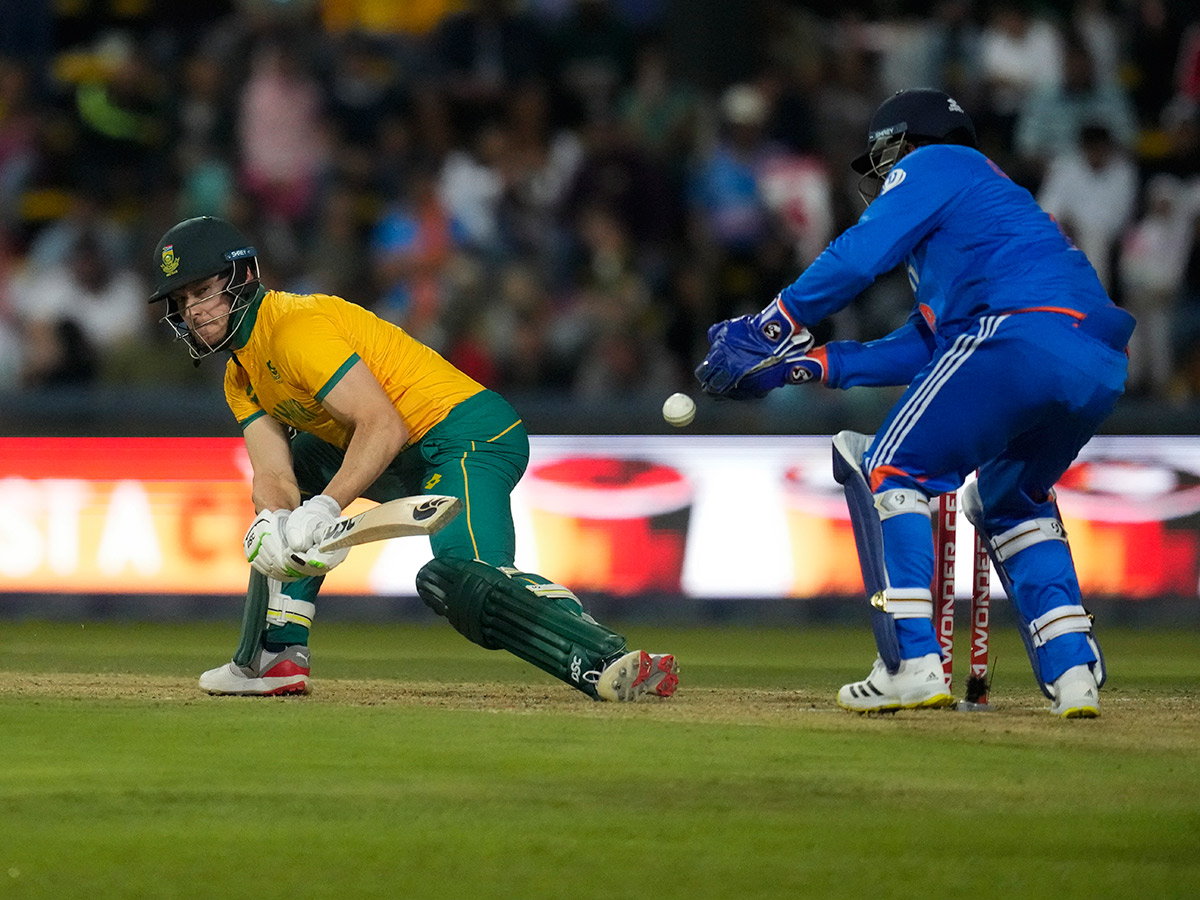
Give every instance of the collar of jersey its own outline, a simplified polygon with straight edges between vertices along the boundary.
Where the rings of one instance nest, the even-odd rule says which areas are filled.
[[[254,296],[250,301],[246,312],[234,333],[230,346],[232,350],[239,350],[245,347],[249,341],[266,289],[263,285],[259,284]]]

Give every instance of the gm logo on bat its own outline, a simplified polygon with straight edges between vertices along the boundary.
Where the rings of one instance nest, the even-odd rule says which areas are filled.
[[[433,516],[441,506],[449,502],[449,499],[443,498],[442,499],[430,500],[425,501],[416,507],[413,511],[413,519],[416,521],[422,521]]]

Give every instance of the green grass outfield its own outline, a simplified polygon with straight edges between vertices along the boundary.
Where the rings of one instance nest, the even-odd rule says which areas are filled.
[[[324,626],[314,633],[315,692],[305,699],[211,698],[194,688],[197,673],[229,657],[237,626],[0,623],[0,898],[143,898],[290,900],[305,898],[520,898],[524,900],[750,900],[754,898],[1081,898],[1192,898],[1200,894],[1200,655],[1195,631],[1104,631],[1111,676],[1099,721],[1052,720],[1012,629],[992,636],[998,662],[992,714],[929,711],[865,718],[835,709],[836,686],[865,675],[874,654],[867,629],[630,628],[631,644],[678,654],[683,682],[676,698],[623,705],[593,703],[511,656],[474,647],[444,625]]]

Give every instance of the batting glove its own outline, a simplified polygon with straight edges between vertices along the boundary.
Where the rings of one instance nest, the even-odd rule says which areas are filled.
[[[287,555],[289,567],[304,576],[313,577],[322,577],[346,559],[350,548],[344,548],[327,552],[322,552],[314,546],[302,552],[289,551]]]
[[[256,517],[246,534],[243,543],[245,557],[253,568],[268,577],[283,582],[292,582],[303,576],[288,560],[289,551],[282,532],[290,513],[285,510],[273,511],[265,510]]]
[[[291,513],[288,518],[283,532],[288,546],[294,552],[304,554],[314,547],[322,538],[329,527],[336,523],[341,515],[341,509],[337,501],[327,495],[320,494],[312,497]]]

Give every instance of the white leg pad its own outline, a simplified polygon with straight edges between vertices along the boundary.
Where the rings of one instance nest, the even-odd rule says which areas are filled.
[[[1052,609],[1030,622],[1029,629],[1033,645],[1037,649],[1055,638],[1068,633],[1091,633],[1093,625],[1092,620],[1082,605],[1066,605]]]
[[[1002,563],[1023,550],[1040,542],[1050,540],[1067,541],[1067,535],[1060,519],[1047,517],[1028,520],[991,539],[992,548],[998,561]]]

